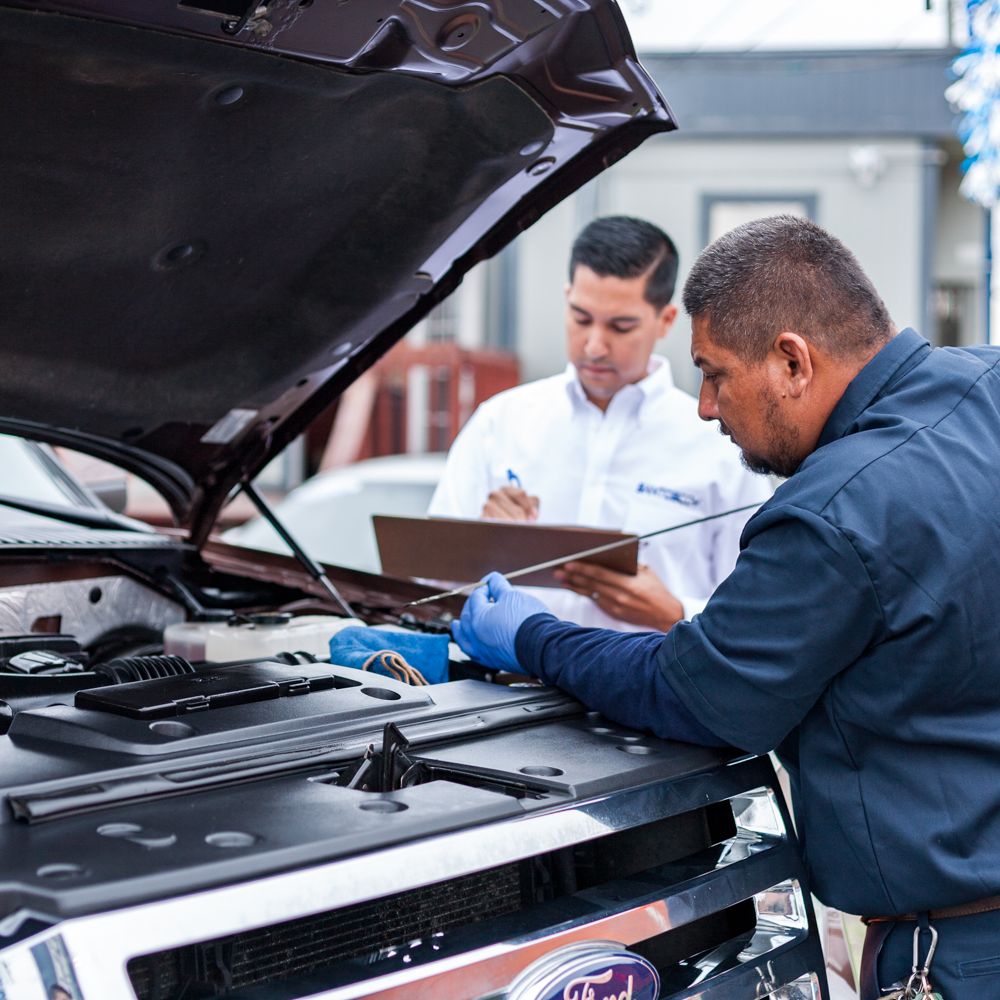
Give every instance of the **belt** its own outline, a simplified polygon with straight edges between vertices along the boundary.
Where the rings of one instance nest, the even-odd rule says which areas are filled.
[[[945,919],[972,915],[1000,910],[1000,895],[994,895],[972,902],[955,906],[928,911],[930,919]],[[893,916],[870,916],[861,918],[866,925],[890,922],[914,921],[919,919],[919,913],[909,913]]]
[[[868,927],[863,948],[861,961],[859,991],[862,1000],[878,1000],[882,995],[877,973],[878,957],[884,943],[896,922],[918,921],[924,914],[914,912],[892,916],[873,916],[860,918]],[[930,911],[926,913],[930,920],[954,918],[1000,910],[1000,894],[972,902]]]

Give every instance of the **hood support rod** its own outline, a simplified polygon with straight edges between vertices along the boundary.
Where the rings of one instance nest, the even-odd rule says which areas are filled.
[[[252,484],[246,480],[241,483],[242,491],[279,535],[297,559],[307,571],[326,591],[343,612],[350,618],[358,617],[327,576],[320,564],[313,560],[291,535]]]

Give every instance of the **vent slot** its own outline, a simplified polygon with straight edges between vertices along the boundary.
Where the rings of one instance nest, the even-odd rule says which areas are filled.
[[[714,951],[728,949],[734,957],[745,948],[754,935],[757,922],[757,913],[754,899],[750,899],[630,946],[630,950],[644,957],[660,971],[665,994],[691,987],[700,980],[699,959]],[[713,968],[719,963],[717,954],[708,965]]]
[[[731,805],[726,801],[617,833],[579,845],[573,849],[576,884],[573,890],[584,889],[614,880],[631,877],[696,854],[735,835],[736,826]]]

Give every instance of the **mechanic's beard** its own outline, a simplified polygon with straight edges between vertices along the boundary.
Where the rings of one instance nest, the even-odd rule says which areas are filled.
[[[768,428],[768,453],[766,457],[749,451],[736,441],[728,427],[720,420],[719,425],[720,432],[727,436],[740,447],[742,465],[755,474],[770,475],[786,478],[794,474],[802,462],[800,454],[798,428],[782,421],[777,399],[762,392],[760,399],[764,409]]]

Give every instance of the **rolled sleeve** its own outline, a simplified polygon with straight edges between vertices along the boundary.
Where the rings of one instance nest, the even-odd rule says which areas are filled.
[[[782,505],[759,514],[748,528],[746,545],[731,575],[722,583],[702,613],[693,621],[680,622],[672,629],[658,652],[659,666],[683,705],[713,732],[734,745],[757,754],[773,750],[810,711],[833,678],[855,661],[879,633],[883,618],[876,591],[862,558],[846,535],[818,514]]]

